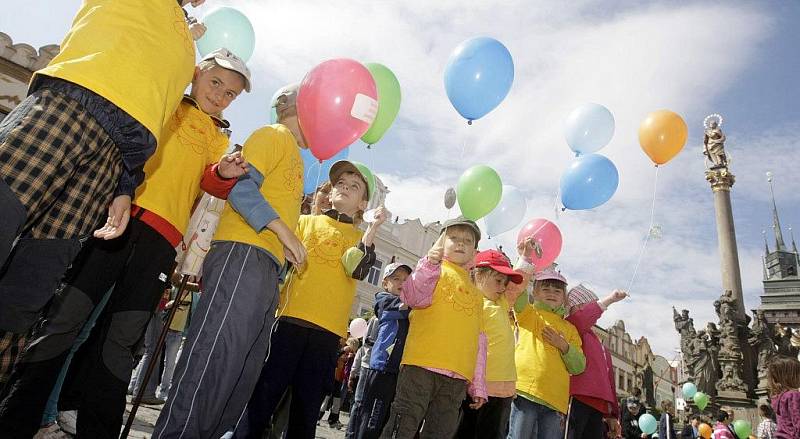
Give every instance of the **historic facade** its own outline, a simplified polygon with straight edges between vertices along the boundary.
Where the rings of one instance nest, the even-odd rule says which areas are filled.
[[[45,66],[58,53],[59,47],[55,45],[49,45],[36,49],[29,45],[23,43],[15,44],[7,34],[0,32],[0,120],[25,98],[29,81],[33,72]]]
[[[635,389],[641,390],[641,397],[646,405],[652,407],[658,407],[663,399],[676,403],[676,394],[678,390],[678,368],[674,367],[665,357],[653,353],[647,338],[641,337],[635,342],[626,330],[624,322],[620,320],[606,330],[595,325],[594,329],[604,346],[612,355],[613,374],[618,395],[621,398],[634,395]]]

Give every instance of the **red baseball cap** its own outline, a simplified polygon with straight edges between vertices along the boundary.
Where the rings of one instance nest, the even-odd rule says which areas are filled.
[[[509,260],[504,254],[497,250],[486,250],[477,253],[474,260],[475,264],[475,268],[486,267],[490,268],[502,274],[509,276],[510,281],[516,284],[520,284],[524,277],[518,272],[514,271]]]

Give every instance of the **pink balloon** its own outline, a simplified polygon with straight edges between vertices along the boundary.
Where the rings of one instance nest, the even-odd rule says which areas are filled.
[[[562,236],[558,227],[553,223],[545,219],[537,218],[528,222],[518,233],[517,242],[519,244],[529,237],[532,237],[535,242],[538,242],[541,249],[541,256],[534,252],[530,255],[527,255],[538,271],[552,264],[560,254],[562,246]]]
[[[362,136],[367,131],[374,120],[378,110],[376,85],[370,72],[359,62],[349,59],[334,59],[323,62],[310,71],[302,81],[297,99],[298,118],[304,136],[313,155],[320,160],[327,160]]]

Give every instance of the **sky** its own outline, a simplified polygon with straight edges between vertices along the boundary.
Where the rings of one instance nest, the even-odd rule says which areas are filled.
[[[689,139],[682,153],[659,170],[654,217],[663,237],[649,241],[628,299],[611,307],[598,323],[605,328],[622,318],[634,340],[646,335],[655,352],[673,360],[679,341],[672,322],[672,306],[689,309],[698,327],[716,319],[712,304],[722,291],[712,193],[705,179],[702,151],[703,118],[710,113],[722,114],[735,185],[731,191],[746,309],[757,308],[762,287],[763,229],[773,249],[771,202],[765,172],[774,172],[775,195],[785,238],[790,241],[788,226],[800,224],[800,175],[797,171],[800,89],[797,85],[800,7],[796,2],[711,2],[489,1],[353,0],[347,2],[295,1],[211,0],[192,14],[200,18],[218,5],[233,6],[248,15],[256,31],[256,52],[248,63],[253,71],[253,92],[239,97],[225,113],[240,144],[255,129],[269,122],[269,99],[280,86],[301,80],[305,73],[324,60],[340,57],[385,64],[397,75],[403,92],[399,117],[384,138],[369,151],[360,141],[350,146],[350,158],[367,163],[391,190],[385,206],[401,218],[421,218],[425,223],[448,218],[442,195],[468,167],[483,163],[496,169],[505,184],[515,185],[526,195],[528,209],[524,221],[541,216],[557,223],[565,240],[558,265],[571,284],[587,283],[601,296],[615,288],[628,288],[648,228],[656,169],[638,146],[637,127],[650,111],[667,108],[682,115],[689,126]],[[562,124],[571,110],[587,101],[603,104],[616,116],[616,135],[601,152],[614,162],[620,173],[620,186],[611,201],[593,210],[556,212],[558,181],[573,156],[564,140]],[[460,42],[475,36],[491,36],[506,44],[515,62],[515,79],[508,97],[493,111],[469,127],[451,106],[444,91],[443,74],[449,55]],[[15,41],[36,47],[61,42],[80,1],[4,0],[4,7],[16,13],[0,16],[0,29]],[[518,228],[481,243],[481,249],[501,245],[511,250]]]

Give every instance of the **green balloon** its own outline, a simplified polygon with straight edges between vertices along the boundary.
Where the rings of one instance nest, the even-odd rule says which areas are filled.
[[[739,438],[746,438],[750,436],[752,432],[752,426],[748,421],[744,420],[737,420],[733,422],[734,431]]]
[[[401,100],[401,92],[398,80],[391,70],[382,64],[374,63],[367,63],[365,66],[371,74],[377,86],[378,102],[378,111],[375,119],[367,132],[360,139],[369,145],[377,143],[391,126],[399,111]]]
[[[694,394],[693,400],[700,410],[704,410],[707,405],[709,401],[709,396],[706,394],[702,392],[699,391]]]
[[[482,165],[478,165],[470,168],[463,173],[459,179],[456,189],[458,203],[462,213],[467,218],[474,221],[485,216],[493,210],[500,202],[502,195],[502,182],[499,176],[495,170],[488,166]]]

